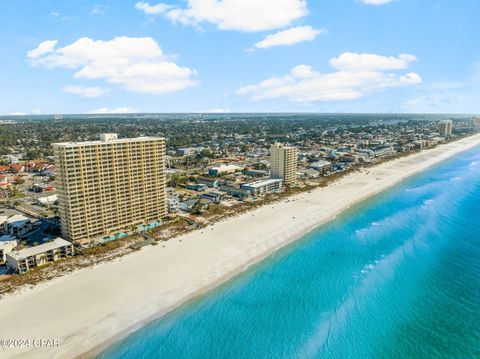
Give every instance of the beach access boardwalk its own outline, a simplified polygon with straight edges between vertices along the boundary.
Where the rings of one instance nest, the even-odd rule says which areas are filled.
[[[80,270],[69,275],[5,297],[0,300],[0,338],[33,338],[58,339],[59,345],[53,348],[39,348],[29,347],[0,349],[0,357],[67,358],[75,357],[92,350],[98,351],[129,332],[162,315],[204,292],[222,283],[267,256],[275,250],[301,237],[318,226],[332,219],[354,204],[393,186],[402,180],[450,157],[480,144],[480,134],[375,166],[349,175],[327,187],[300,194],[281,202],[271,204],[167,241],[157,246],[144,248],[130,255],[90,268]]]

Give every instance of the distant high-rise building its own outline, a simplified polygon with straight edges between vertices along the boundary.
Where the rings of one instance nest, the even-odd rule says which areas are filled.
[[[298,149],[294,147],[276,143],[271,146],[271,177],[283,179],[286,185],[293,185],[296,181],[297,165]]]
[[[102,134],[99,141],[72,143],[53,143],[56,168],[56,177],[59,201],[59,212],[63,237],[75,242],[87,242],[96,237],[104,235],[112,235],[132,230],[141,225],[150,225],[156,223],[167,214],[166,183],[166,172],[165,168],[166,156],[165,139],[153,137],[144,137],[128,139],[118,139],[116,134]]]
[[[452,135],[452,132],[453,124],[452,120],[444,120],[439,123],[439,125],[438,130],[440,134],[440,136],[444,137],[448,137]]]
[[[479,131],[480,129],[480,117],[472,117],[470,124],[471,129],[474,131]]]

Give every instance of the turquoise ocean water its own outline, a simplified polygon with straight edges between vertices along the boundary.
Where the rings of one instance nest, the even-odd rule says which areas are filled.
[[[352,209],[333,222],[318,229],[292,245],[274,254],[250,270],[216,290],[188,304],[143,328],[101,354],[100,358],[389,358],[480,358],[480,149],[476,148],[449,160]]]

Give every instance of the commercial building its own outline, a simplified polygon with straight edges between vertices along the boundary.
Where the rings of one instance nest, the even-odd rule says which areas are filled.
[[[242,167],[241,167],[234,165],[220,165],[222,166],[214,167],[209,169],[209,175],[212,176],[219,176],[225,174],[229,174],[237,172],[242,170]]]
[[[116,134],[102,134],[99,141],[72,143],[57,143],[53,145],[55,158],[59,207],[62,235],[70,241],[84,243],[102,235],[113,235],[138,226],[156,223],[167,214],[166,185],[166,154],[164,138],[152,137],[144,137],[128,139],[118,139]]]
[[[297,167],[297,162],[298,152],[297,148],[276,143],[271,146],[271,177],[275,179],[283,179],[285,185],[289,186],[294,185],[296,181]]]
[[[58,196],[56,195],[50,195],[52,196],[47,196],[38,198],[37,201],[40,205],[45,206],[46,206],[50,205],[54,203],[58,200]]]
[[[260,180],[253,182],[241,185],[241,188],[248,190],[255,196],[261,195],[265,193],[277,191],[281,190],[283,187],[283,179],[267,179],[265,180]]]
[[[438,130],[440,134],[440,136],[444,137],[448,137],[452,135],[452,132],[453,124],[452,120],[444,120],[439,123],[439,125]]]
[[[13,251],[6,254],[6,258],[7,266],[17,273],[25,273],[32,269],[69,256],[73,256],[74,252],[72,243],[69,242],[61,238],[56,238],[56,239],[38,246],[27,248],[17,251]]]

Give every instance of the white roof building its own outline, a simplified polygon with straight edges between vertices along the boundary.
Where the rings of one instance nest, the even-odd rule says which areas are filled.
[[[9,224],[15,223],[17,222],[21,223],[22,222],[29,221],[31,220],[23,215],[19,214],[18,215],[14,215],[8,218],[4,223]]]
[[[37,255],[48,251],[60,248],[60,247],[72,245],[72,243],[65,240],[59,237],[51,241],[37,246],[27,248],[17,251],[13,252],[10,256],[15,259],[20,260],[28,258],[28,257]]]
[[[213,176],[214,176],[227,173],[232,173],[243,170],[243,168],[239,166],[235,165],[221,165],[221,166],[209,168],[209,174]]]
[[[51,241],[38,246],[26,248],[18,251],[13,251],[10,253],[6,254],[7,265],[18,273],[23,273],[29,270],[40,266],[74,254],[72,243],[59,237]]]
[[[267,192],[280,191],[283,187],[283,179],[266,179],[264,180],[259,180],[254,182],[243,184],[242,183],[241,188],[249,190],[254,195],[259,195]]]
[[[43,205],[46,205],[51,204],[57,201],[58,200],[58,196],[56,195],[52,195],[50,196],[49,196],[38,198],[38,202]]]
[[[12,235],[18,236],[22,236],[28,232],[32,229],[32,220],[20,214],[12,216],[6,220],[3,224],[5,232]]]

